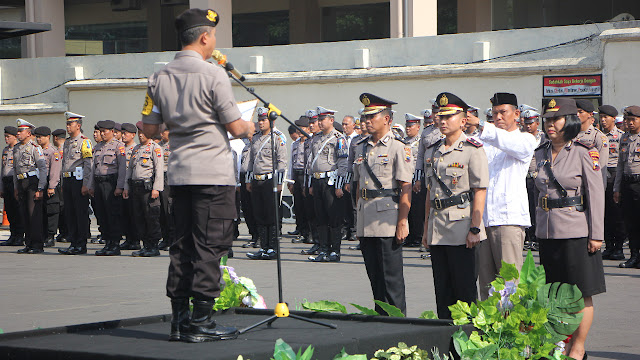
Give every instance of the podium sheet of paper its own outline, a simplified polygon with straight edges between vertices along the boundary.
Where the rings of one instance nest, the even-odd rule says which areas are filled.
[[[253,116],[258,104],[258,100],[256,99],[257,100],[252,100],[248,101],[240,102],[237,104],[239,109],[241,112],[241,118],[246,121],[252,121]]]

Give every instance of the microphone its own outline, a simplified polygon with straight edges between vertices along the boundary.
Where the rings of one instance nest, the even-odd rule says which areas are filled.
[[[227,58],[225,54],[224,56],[219,50],[214,50],[212,54],[212,58],[220,65],[224,67],[226,71],[230,72],[234,76],[238,79],[243,82],[246,80],[243,74],[236,69],[235,68],[230,62],[227,62]]]

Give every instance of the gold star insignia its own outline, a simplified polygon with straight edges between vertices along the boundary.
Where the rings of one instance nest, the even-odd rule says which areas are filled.
[[[557,104],[555,99],[551,99],[551,100],[548,105],[549,105],[550,108],[554,108],[556,105]]]
[[[366,106],[370,105],[370,101],[366,95],[362,97],[361,102]]]
[[[442,95],[442,96],[439,101],[440,106],[444,106],[448,105],[449,101],[448,103],[448,97],[447,99],[446,95]]]

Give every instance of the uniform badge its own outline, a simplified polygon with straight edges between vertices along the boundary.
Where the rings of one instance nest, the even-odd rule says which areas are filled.
[[[405,155],[405,162],[411,162],[412,154],[411,148],[409,147],[404,147]]]
[[[218,16],[218,14],[214,11],[209,9],[206,18],[212,22],[217,22]]]
[[[599,170],[600,168],[599,159],[599,155],[598,151],[594,150],[590,150],[589,152],[589,156],[591,157],[593,165],[593,170]]]
[[[459,178],[457,177],[452,177],[452,183],[453,185],[457,185],[458,181]]]
[[[148,93],[146,94],[145,95],[145,100],[142,111],[142,115],[143,115],[147,116],[151,114],[154,104],[152,99],[149,95]]]
[[[143,158],[142,161],[143,164],[146,164],[148,160],[149,159]]]
[[[475,139],[471,137],[470,137],[466,139],[466,141],[476,147],[482,147],[483,145],[482,143]]]
[[[464,165],[459,163],[460,162],[455,162],[453,163],[448,165],[448,167],[459,168],[464,168]]]
[[[607,135],[602,135],[601,137],[602,139],[603,147],[607,147],[608,145],[608,140],[606,136]]]
[[[156,154],[158,158],[161,158],[162,157],[162,153],[160,148],[156,148],[155,151]]]
[[[447,99],[446,95],[442,95],[442,96],[439,101],[440,106],[444,106],[448,105],[449,101],[448,103],[448,97]]]
[[[91,143],[88,139],[84,139],[82,142],[81,148],[82,158],[92,158],[93,156],[93,151]]]
[[[125,148],[126,147],[122,146],[118,148],[122,156],[123,155],[124,157],[125,153]]]
[[[60,157],[60,154],[57,152],[55,152],[54,155],[54,159],[55,161],[59,161]]]
[[[548,104],[548,108],[555,108],[556,104],[556,100],[555,99],[551,99],[551,100]]]
[[[362,97],[361,101],[363,105],[368,106],[370,105],[370,101],[366,95],[362,96]]]

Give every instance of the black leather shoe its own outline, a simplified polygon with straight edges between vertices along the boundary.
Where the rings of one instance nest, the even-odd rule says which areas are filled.
[[[325,252],[321,252],[316,256],[309,256],[308,259],[309,261],[314,262],[328,262],[329,260],[327,255]]]
[[[107,246],[105,246],[101,249],[96,251],[95,254],[97,256],[105,256],[107,251],[110,248]]]
[[[636,253],[632,255],[630,259],[629,259],[625,262],[619,264],[620,269],[621,268],[635,268],[640,265],[640,256]]]
[[[171,245],[169,241],[167,241],[164,239],[162,239],[162,240],[158,245],[159,250],[162,250],[167,251]]]
[[[160,255],[160,251],[156,248],[148,248],[150,249],[145,249],[145,251],[139,256],[144,257],[153,257],[158,256]]]
[[[106,246],[107,250],[104,254],[104,256],[116,256],[121,255],[121,252],[118,244],[119,240],[118,242],[114,242],[113,244],[109,244]]]
[[[290,231],[286,234],[293,236],[297,236],[300,235],[300,232],[297,230],[293,230],[295,231]]]
[[[603,252],[602,250],[602,255],[601,255],[603,260],[611,260],[610,258],[613,253],[613,249],[607,246],[607,247]],[[618,260],[620,260],[619,258]]]
[[[10,237],[4,242],[0,244],[0,246],[13,246],[14,240],[15,242],[15,237],[14,235],[10,235]]]
[[[88,253],[86,247],[77,247],[73,245],[66,249],[58,249],[58,252],[64,255],[76,255],[84,254]]]
[[[254,260],[258,260],[262,259],[263,254],[267,252],[263,249],[261,249],[256,252],[252,252],[246,253],[246,256],[250,259]]]
[[[623,252],[623,250],[619,249],[617,250],[613,250],[609,257],[610,260],[625,260],[626,258]]]
[[[318,254],[319,249],[319,245],[318,244],[314,244],[310,249],[304,250],[301,251],[301,254],[306,255],[313,255]]]
[[[55,241],[62,243],[67,243],[69,242],[65,235],[61,234],[60,234],[56,237]]]
[[[291,240],[292,243],[304,243],[305,241],[305,239],[301,236],[299,236]]]
[[[24,237],[20,235],[18,235],[14,237],[14,241],[12,242],[12,246],[21,246],[25,245]]]
[[[336,253],[337,252],[332,252],[327,256],[327,260],[325,261],[332,262],[340,262],[340,254]]]
[[[212,318],[214,301],[201,301],[193,299],[193,311],[189,325],[188,331],[186,334],[180,333],[180,339],[187,342],[196,343],[221,340],[234,339],[238,337],[238,330],[233,327],[218,326]]]
[[[253,247],[256,243],[253,241],[249,241],[247,242],[241,246],[243,247],[241,248],[248,248]]]
[[[51,235],[45,240],[44,245],[44,247],[51,247],[55,246],[55,240],[53,235]]]
[[[31,249],[30,247],[26,246],[25,248],[17,250],[16,254],[17,253],[20,254],[24,254],[28,253]]]
[[[360,245],[361,244],[358,244],[354,246],[350,246],[349,249],[352,250],[361,250]]]
[[[126,240],[125,242],[120,245],[119,244],[119,249],[122,250],[140,250],[141,248],[139,241],[132,241]]]
[[[31,248],[27,253],[30,254],[39,254],[44,253],[44,250],[42,249]]]
[[[189,303],[187,298],[181,298],[177,299],[171,299],[172,314],[171,325],[171,330],[170,334],[169,341],[180,341],[182,334],[186,335],[189,331],[190,312]]]

